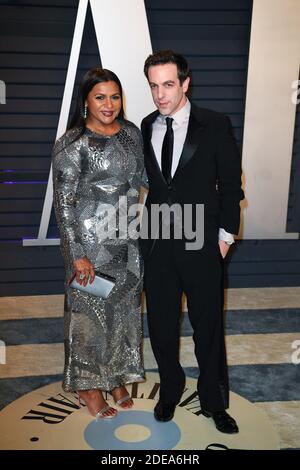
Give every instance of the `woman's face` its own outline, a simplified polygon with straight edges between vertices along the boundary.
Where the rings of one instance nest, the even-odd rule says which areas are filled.
[[[87,123],[93,125],[102,127],[111,125],[117,117],[121,109],[122,103],[122,99],[119,87],[114,81],[109,81],[96,84],[89,93],[87,97],[86,102],[88,108]]]

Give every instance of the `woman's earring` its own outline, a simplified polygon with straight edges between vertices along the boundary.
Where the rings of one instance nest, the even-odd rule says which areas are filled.
[[[85,104],[84,109],[84,119],[88,118],[87,117],[87,104]]]

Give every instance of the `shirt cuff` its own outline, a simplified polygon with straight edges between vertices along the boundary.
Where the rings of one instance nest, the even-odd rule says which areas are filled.
[[[235,242],[233,234],[226,232],[223,228],[219,228],[219,240],[225,241],[229,245],[234,243]]]

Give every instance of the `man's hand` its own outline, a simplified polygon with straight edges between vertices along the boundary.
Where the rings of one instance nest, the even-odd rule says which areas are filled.
[[[83,283],[85,287],[89,281],[91,285],[95,277],[95,274],[93,266],[91,262],[85,257],[73,261],[73,265],[76,272],[76,279],[79,284]]]
[[[219,246],[220,252],[223,258],[223,260],[226,256],[229,250],[230,246],[231,245],[228,245],[225,241],[221,240],[219,240]]]

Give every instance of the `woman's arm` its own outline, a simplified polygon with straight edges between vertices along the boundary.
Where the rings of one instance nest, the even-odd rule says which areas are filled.
[[[70,138],[66,134],[56,142],[52,152],[53,187],[54,193],[54,207],[59,230],[61,237],[61,242],[66,250],[72,262],[84,256],[84,251],[79,238],[77,221],[75,215],[75,201],[76,193],[81,173],[80,141],[69,143]]]
[[[76,192],[80,180],[81,172],[81,153],[80,155],[81,140],[72,141],[68,133],[60,139],[55,144],[52,154],[53,182],[54,194],[54,205],[56,217],[61,237],[61,243],[65,250],[76,273],[77,282],[86,284],[89,278],[91,283],[94,278],[94,270],[90,261],[86,258],[80,235],[78,231],[78,225],[75,213]]]

